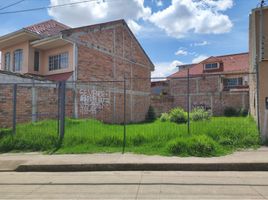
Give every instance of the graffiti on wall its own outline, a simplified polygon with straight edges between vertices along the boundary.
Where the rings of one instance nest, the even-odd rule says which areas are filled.
[[[105,106],[109,106],[110,104],[110,91],[101,91],[93,89],[80,89],[79,93],[80,95],[80,106],[81,112],[83,115],[92,114],[96,114],[102,110],[103,110]]]
[[[206,110],[211,110],[211,105],[209,105],[205,103],[192,103],[191,107],[192,109],[197,108],[202,108]]]

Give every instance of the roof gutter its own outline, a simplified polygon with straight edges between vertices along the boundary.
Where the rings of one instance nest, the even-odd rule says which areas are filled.
[[[22,29],[21,29],[17,31],[10,33],[7,34],[0,37],[0,41],[2,40],[6,40],[10,38],[11,37],[13,37],[22,33],[24,33],[32,35],[34,37],[41,38],[41,36],[28,30],[24,28]]]
[[[62,39],[61,35],[59,34],[57,35],[56,35],[48,37],[35,41],[31,42],[31,46],[32,45],[40,44],[53,41],[60,39]]]

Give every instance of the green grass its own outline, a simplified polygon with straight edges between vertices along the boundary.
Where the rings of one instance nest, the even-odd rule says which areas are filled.
[[[260,143],[259,134],[254,121],[251,117],[214,117],[210,120],[204,121],[191,122],[191,134],[187,133],[187,124],[178,124],[170,122],[161,122],[159,119],[151,123],[131,124],[127,125],[126,152],[131,152],[150,155],[183,156],[216,156],[225,155],[239,149],[250,148],[257,148]],[[57,122],[52,120],[48,120],[35,123],[21,124],[17,126],[17,134],[12,137],[11,130],[7,129],[0,130],[0,152],[21,151],[40,151],[50,153],[85,153],[108,152],[121,152],[123,140],[123,126],[106,124],[92,119],[79,120],[67,119],[65,137],[61,144],[58,140],[57,133]]]

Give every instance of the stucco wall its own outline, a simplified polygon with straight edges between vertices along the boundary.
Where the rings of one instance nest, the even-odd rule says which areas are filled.
[[[268,97],[268,80],[267,76],[268,72],[268,60],[261,61],[260,56],[260,13],[258,9],[254,9],[249,17],[250,23],[249,35],[250,57],[250,72],[259,72],[259,100],[257,97],[258,92],[257,91],[257,75],[250,75],[250,110],[252,114],[259,123],[262,136],[264,140],[268,138],[268,111],[265,106],[265,98]],[[263,8],[263,34],[265,41],[263,47],[263,53],[264,59],[268,59],[268,28],[266,25],[268,21],[268,7]],[[258,111],[259,113],[259,120],[258,118]],[[259,106],[259,111],[258,109]]]
[[[268,99],[268,61],[264,61],[260,63],[259,68],[259,92],[259,101],[260,119],[260,127],[262,132],[263,138],[268,138],[268,110],[266,107],[265,100],[266,96]]]
[[[11,54],[11,66],[10,64],[11,70],[11,72],[13,68],[14,56],[13,54],[15,50],[20,49],[24,50],[23,51],[23,57],[22,70],[17,73],[25,74],[28,73],[40,75],[50,75],[68,72],[70,72],[74,70],[73,59],[74,61],[73,48],[73,44],[69,44],[56,48],[45,50],[39,50],[32,47],[29,43],[30,42],[23,42],[25,43],[18,44],[14,46],[9,47],[2,50],[2,69],[4,70],[5,63],[4,62],[4,57],[5,53],[10,52]],[[62,53],[66,53],[67,51],[69,58],[69,64],[68,68],[59,70],[49,71],[49,67],[48,63],[49,59],[49,56],[54,55],[56,55]],[[40,62],[39,71],[34,71],[34,54],[35,50],[39,51],[40,53],[40,57],[39,64]]]
[[[73,51],[73,46],[72,44],[69,44],[56,48],[41,51],[41,60],[40,73],[43,75],[50,75],[55,74],[68,72],[73,71],[73,58],[74,60]],[[49,56],[57,55],[58,54],[64,53],[68,52],[69,64],[68,68],[64,69],[49,71]]]
[[[2,49],[2,69],[4,69],[5,63],[5,55],[8,51],[10,54],[11,61],[10,66],[11,70],[13,70],[14,60],[14,51],[18,49],[22,49],[23,51],[23,60],[21,72],[20,70],[19,73],[28,73],[28,66],[27,68],[29,61],[29,42],[24,42],[19,44],[18,44],[14,46],[9,47],[4,49]]]

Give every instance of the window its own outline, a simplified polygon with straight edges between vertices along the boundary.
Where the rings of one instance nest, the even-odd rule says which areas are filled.
[[[62,54],[51,56],[49,56],[49,71],[51,71],[61,69],[68,68],[68,53],[62,53]]]
[[[4,60],[5,62],[4,66],[4,70],[9,71],[10,71],[10,54],[8,51],[5,55]]]
[[[14,54],[13,70],[14,71],[21,71],[22,67],[23,59],[23,50],[21,49],[19,49],[15,51]]]
[[[39,61],[40,63],[39,59],[39,55],[40,55],[38,51],[35,51],[34,54],[34,71],[39,71]]]
[[[243,78],[239,77],[241,78],[232,78],[224,79],[224,86],[229,88],[238,86],[242,86],[243,84]]]
[[[218,64],[220,63],[207,63],[209,64],[205,64],[205,70],[216,69],[220,67],[218,67],[219,65]]]

